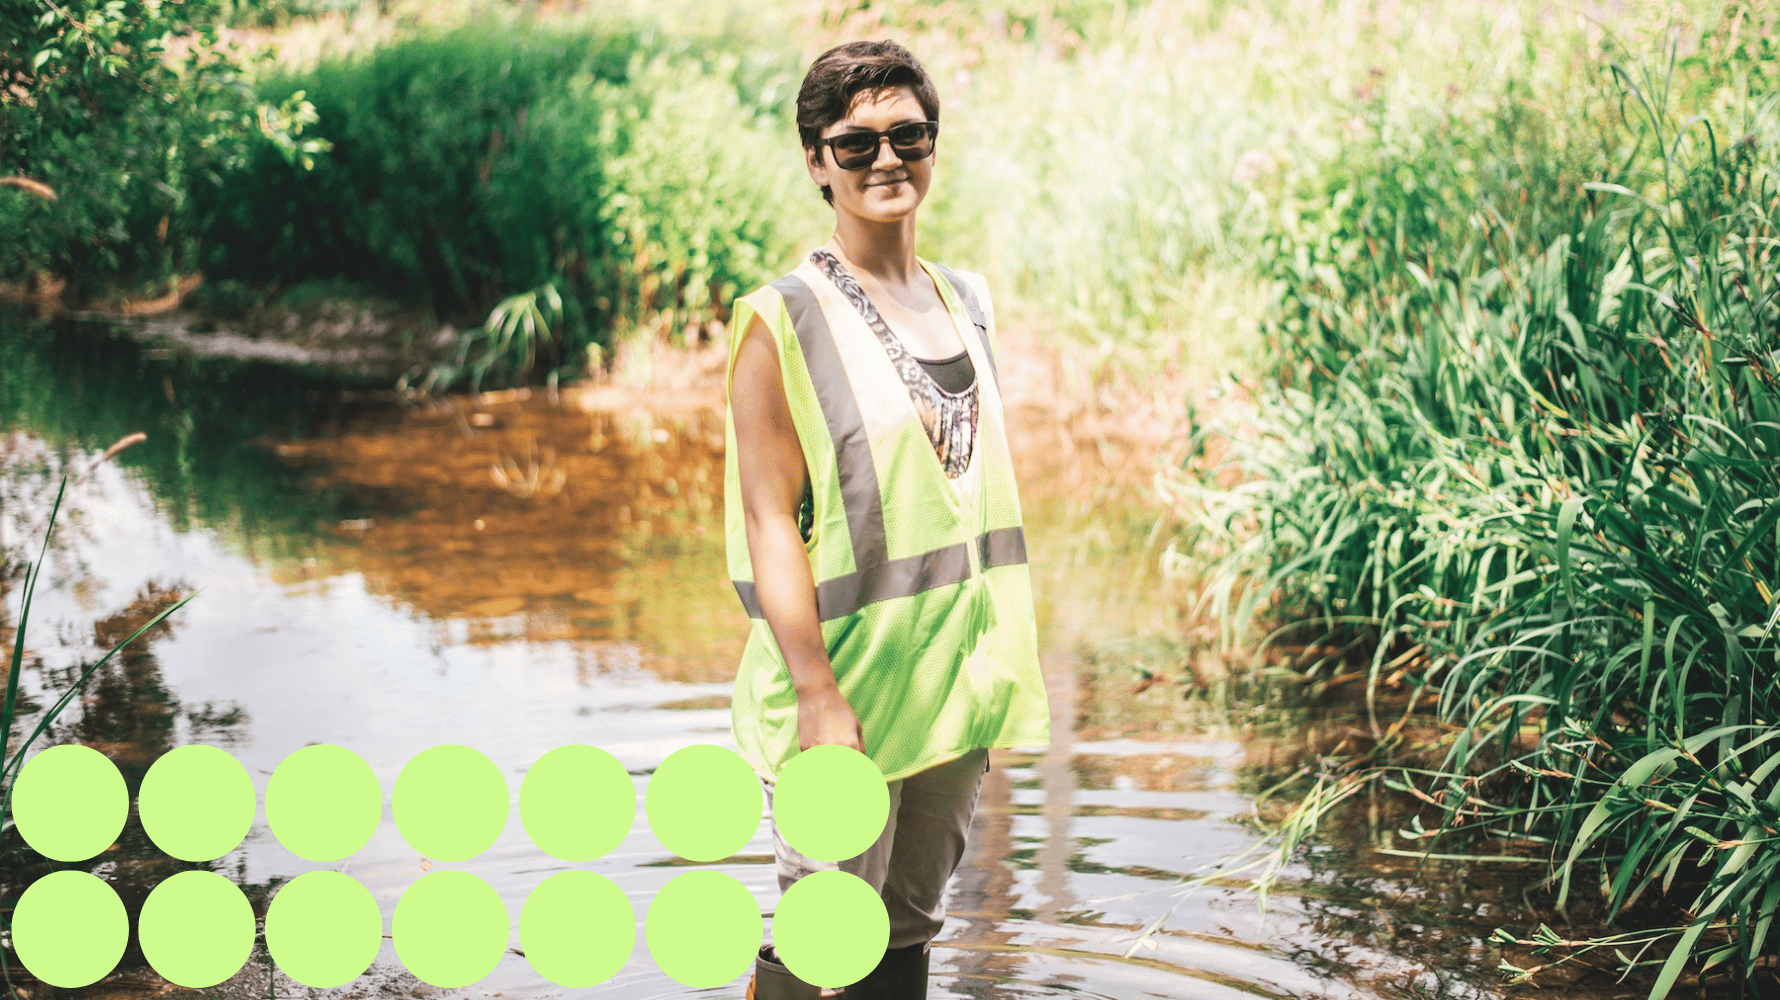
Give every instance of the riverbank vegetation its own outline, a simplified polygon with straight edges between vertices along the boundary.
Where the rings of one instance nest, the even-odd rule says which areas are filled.
[[[1380,782],[1429,806],[1397,835],[1399,851],[1547,857],[1557,906],[1599,895],[1614,932],[1582,941],[1542,928],[1498,932],[1561,960],[1652,969],[1657,1000],[1696,962],[1747,983],[1780,957],[1773,925],[1780,902],[1780,549],[1780,228],[1780,72],[1772,17],[1735,3],[1696,19],[1603,36],[1554,65],[1508,49],[1476,54],[1500,67],[1503,85],[1463,101],[1417,89],[1378,93],[1360,107],[1350,142],[1271,230],[1262,266],[1280,292],[1266,319],[1268,374],[1246,427],[1201,429],[1245,437],[1218,471],[1242,485],[1219,491],[1184,473],[1170,488],[1193,525],[1174,553],[1218,552],[1203,594],[1233,641],[1247,641],[1258,624],[1305,650],[1290,663],[1311,680],[1357,670],[1367,687],[1364,746],[1313,767],[1303,807],[1283,824],[1271,871],[1337,800]],[[1444,725],[1433,745],[1406,745],[1404,728],[1432,716]]]
[[[825,47],[848,38],[894,35],[917,50],[941,84],[946,120],[938,185],[923,214],[924,254],[996,274],[1002,316],[1092,346],[1097,377],[1121,368],[1141,377],[1247,370],[1266,289],[1251,265],[1266,223],[1256,199],[1284,178],[1312,171],[1342,143],[1352,93],[1383,75],[1467,88],[1428,42],[1489,21],[1457,4],[1452,19],[1376,15],[1366,4],[1279,0],[1240,4],[1011,0],[986,11],[952,2],[815,0],[754,5],[745,14],[713,0],[523,7],[487,1],[312,5],[238,4],[211,9],[219,44],[241,53],[272,44],[269,60],[236,59],[247,109],[262,109],[274,135],[244,132],[237,156],[207,173],[162,181],[180,200],[167,233],[189,236],[188,250],[162,270],[200,269],[206,279],[191,298],[226,319],[320,284],[413,302],[459,330],[481,324],[496,304],[550,285],[564,305],[494,362],[467,336],[462,364],[414,374],[411,380],[462,385],[480,358],[489,381],[576,375],[633,332],[679,341],[707,336],[734,291],[777,275],[823,232],[827,213],[804,174],[790,116],[801,68]],[[7,257],[0,280],[23,281],[35,268],[91,285],[83,262],[30,252]],[[44,226],[22,193],[0,189],[0,226]],[[65,155],[58,176],[73,198],[104,175]],[[117,238],[130,246],[158,244],[162,214]],[[104,281],[147,280],[123,261]]]

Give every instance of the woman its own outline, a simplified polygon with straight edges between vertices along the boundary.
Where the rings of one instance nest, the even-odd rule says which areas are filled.
[[[1049,728],[1020,514],[994,366],[994,313],[984,279],[916,257],[916,212],[933,181],[940,106],[931,79],[907,49],[889,41],[842,44],[814,61],[797,96],[797,122],[810,177],[836,212],[835,234],[784,278],[736,300],[732,319],[725,501],[729,571],[752,623],[732,699],[735,740],[771,793],[779,771],[795,752],[837,743],[870,755],[888,781],[890,814],[881,838],[861,856],[835,864],[802,857],[773,828],[781,891],[810,871],[844,869],[869,882],[881,895],[891,922],[887,951],[874,972],[844,990],[850,1000],[925,998],[929,944],[944,924],[944,888],[961,858],[991,748],[1047,746]],[[840,995],[797,980],[763,946],[748,996],[762,1000]]]

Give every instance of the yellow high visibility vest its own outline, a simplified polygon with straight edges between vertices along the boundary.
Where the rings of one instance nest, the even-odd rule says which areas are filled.
[[[992,304],[982,276],[918,261],[933,279],[978,375],[978,421],[970,464],[957,479],[948,479],[911,399],[882,344],[857,308],[807,256],[791,274],[736,300],[731,322],[728,386],[732,393],[736,350],[753,317],[760,315],[776,342],[785,392],[810,476],[813,521],[806,547],[816,587],[818,616],[838,687],[861,721],[866,751],[889,781],[905,777],[981,748],[1044,747],[1050,743],[1049,708],[1037,650],[1036,623],[1021,515],[993,355],[995,336]],[[732,725],[739,752],[769,782],[798,751],[797,700],[789,670],[757,600],[740,494],[733,407],[726,412],[725,523],[729,575],[751,620],[732,698]]]

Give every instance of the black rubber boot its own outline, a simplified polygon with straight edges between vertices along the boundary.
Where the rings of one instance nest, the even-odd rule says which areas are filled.
[[[824,993],[819,987],[803,982],[777,961],[776,953],[771,945],[763,945],[758,953],[755,973],[747,992],[748,1000],[818,1000]]]
[[[927,996],[930,943],[925,942],[901,948],[887,950],[877,967],[863,979],[846,987],[845,996],[848,1000],[924,1000]]]

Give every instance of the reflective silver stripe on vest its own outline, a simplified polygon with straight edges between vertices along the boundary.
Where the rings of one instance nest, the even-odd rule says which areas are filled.
[[[911,595],[940,586],[963,582],[970,574],[965,545],[961,543],[884,563],[863,572],[852,573],[819,584],[816,589],[818,618],[823,621],[846,616],[873,602]],[[975,543],[984,569],[1004,565],[1025,563],[1027,559],[1022,527],[1017,526],[992,530],[978,536]],[[750,618],[764,619],[754,584],[747,581],[731,581]]]
[[[996,566],[1028,562],[1022,526],[1015,526],[990,530],[976,538],[981,564],[984,569]]]
[[[853,614],[869,603],[907,596],[967,580],[971,574],[967,543],[958,543],[904,558],[889,560],[879,483],[861,413],[826,319],[812,289],[801,279],[791,274],[771,285],[783,298],[835,448],[838,475],[857,571],[816,584],[818,619],[825,621]],[[1027,561],[1022,528],[1014,527],[989,531],[975,540],[982,568]],[[940,269],[959,291],[988,349],[987,330],[972,292],[944,267]],[[731,580],[750,618],[765,618],[753,582]]]
[[[825,621],[853,614],[866,604],[916,594],[930,589],[963,582],[970,577],[970,563],[966,543],[957,544],[891,561],[818,583],[816,587],[818,618]]]
[[[949,268],[936,263],[935,266],[954,288],[965,306],[968,315],[978,332],[981,339],[985,355],[988,359],[992,378],[999,384],[997,367],[991,346],[985,318],[973,290]]]
[[[765,615],[759,604],[755,585],[750,581],[731,580],[733,585],[744,608],[750,618],[764,619]]]
[[[791,319],[835,449],[838,476],[857,570],[865,570],[888,561],[881,492],[869,441],[857,401],[830,330],[813,290],[795,275],[788,275],[771,285],[781,295]]]

